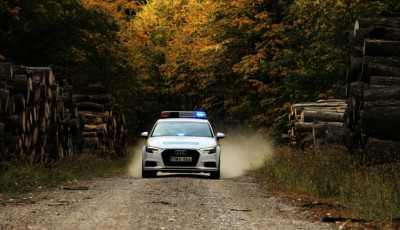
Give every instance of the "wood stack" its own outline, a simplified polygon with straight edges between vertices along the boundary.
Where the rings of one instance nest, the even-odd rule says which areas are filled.
[[[49,163],[72,157],[74,152],[81,152],[83,148],[95,148],[104,150],[103,152],[121,155],[126,154],[126,129],[125,118],[119,105],[114,104],[114,99],[109,95],[86,96],[73,94],[73,87],[58,74],[53,73],[52,67],[35,67],[17,66],[10,63],[0,63],[0,162],[10,162],[18,160],[28,161],[32,163]],[[83,110],[78,113],[78,109]]]
[[[303,148],[305,146],[309,144],[319,145],[326,143],[342,143],[344,133],[346,129],[347,109],[347,104],[345,100],[335,99],[331,99],[329,100],[321,100],[316,102],[312,102],[295,104],[291,106],[291,111],[289,114],[289,122],[291,127],[288,131],[289,138],[292,143]]]
[[[12,65],[11,63],[0,63],[0,153],[0,161],[9,161],[13,159],[19,159],[28,160],[31,162],[47,162],[50,160],[56,160],[72,156],[73,148],[71,137],[76,129],[77,124],[76,120],[76,107],[72,102],[65,106],[64,101],[68,102],[72,100],[72,87],[66,87],[65,92],[71,91],[70,96],[64,94],[64,90],[55,79],[52,69],[49,67],[29,67]]]
[[[400,127],[399,117],[400,119],[400,18],[369,19],[358,19],[355,23],[354,30],[351,34],[350,45],[350,53],[351,65],[348,71],[347,76],[346,96],[349,103],[348,131],[346,141],[347,147],[352,151],[362,152],[366,149],[371,149],[368,145],[372,146],[383,141],[400,141],[400,135],[398,131]]]
[[[111,95],[80,95],[74,94],[73,97],[76,100],[79,111],[79,116],[81,116],[83,121],[82,128],[83,148],[89,148],[100,149],[106,152],[118,155],[124,155],[126,152],[126,124],[124,114],[123,116],[121,105],[115,104],[114,99]]]

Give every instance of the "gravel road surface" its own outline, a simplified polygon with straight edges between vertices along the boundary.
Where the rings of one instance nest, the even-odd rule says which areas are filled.
[[[145,179],[134,178],[128,175],[124,176],[107,178],[99,178],[83,181],[77,181],[53,188],[44,189],[20,196],[10,197],[0,197],[0,229],[7,229],[171,229],[331,229],[335,226],[324,223],[317,223],[307,220],[307,212],[303,212],[299,207],[281,199],[272,193],[267,191],[250,176],[243,176],[229,179],[213,180],[209,179],[207,175],[193,175],[163,174],[156,178]]]

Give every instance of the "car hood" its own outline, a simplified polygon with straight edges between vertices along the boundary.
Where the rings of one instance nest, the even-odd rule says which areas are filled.
[[[149,146],[161,148],[166,149],[166,148],[171,149],[198,149],[210,147],[214,146],[216,144],[216,140],[214,138],[206,137],[152,137],[148,138],[147,143]]]

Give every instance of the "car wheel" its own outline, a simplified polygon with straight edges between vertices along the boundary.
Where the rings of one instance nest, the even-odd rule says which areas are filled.
[[[156,177],[157,172],[155,171],[146,171],[142,170],[142,178],[152,178]]]
[[[218,169],[219,170],[215,172],[211,172],[210,175],[211,179],[220,179],[220,170]]]

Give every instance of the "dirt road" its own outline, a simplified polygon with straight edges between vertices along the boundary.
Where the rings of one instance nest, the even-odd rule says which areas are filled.
[[[172,175],[166,174],[153,179],[140,179],[129,176],[106,178],[99,178],[86,181],[73,182],[56,188],[48,188],[17,197],[0,197],[0,229],[7,229],[329,229],[335,227],[324,223],[314,223],[307,220],[306,215],[297,207],[281,200],[271,193],[266,191],[248,175],[230,179],[212,180],[204,175]]]

